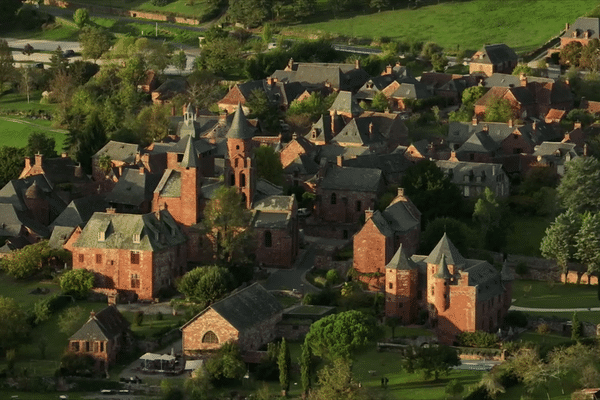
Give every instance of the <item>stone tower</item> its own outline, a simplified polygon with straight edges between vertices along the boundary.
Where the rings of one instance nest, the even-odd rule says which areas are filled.
[[[225,181],[227,185],[237,187],[242,196],[242,201],[249,210],[252,206],[254,193],[256,185],[256,171],[254,163],[253,151],[253,143],[254,129],[248,122],[243,112],[241,105],[239,102],[230,128],[227,134],[228,159],[226,163]]]
[[[418,305],[417,302],[418,278],[418,269],[414,262],[409,259],[402,244],[385,268],[385,313],[386,317],[398,317],[402,323],[409,323],[414,322],[417,316]]]

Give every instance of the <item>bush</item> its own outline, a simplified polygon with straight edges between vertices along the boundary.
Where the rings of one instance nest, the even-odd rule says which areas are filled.
[[[144,312],[142,311],[137,311],[134,315],[134,324],[137,326],[141,326],[143,322],[144,316]]]
[[[310,293],[306,294],[303,300],[303,304],[308,305],[335,306],[337,298],[336,293],[326,288],[318,293]]]
[[[463,332],[458,335],[458,341],[461,346],[470,347],[484,348],[488,348],[495,347],[498,341],[498,338],[495,334],[482,331],[476,331],[474,332]]]
[[[170,1],[171,0],[151,0],[151,4],[155,6],[162,7],[167,5]]]
[[[550,333],[550,328],[548,324],[544,323],[541,324],[536,327],[536,332],[541,335],[545,335]]]
[[[337,283],[339,279],[339,275],[337,271],[338,270],[332,269],[326,272],[326,280],[331,284]]]
[[[515,327],[526,327],[528,322],[526,314],[520,311],[516,311],[512,310],[514,311],[510,311],[505,315],[504,320],[504,324],[508,326]]]
[[[526,275],[529,271],[529,269],[528,265],[524,262],[519,262],[515,268],[515,272],[519,275]]]

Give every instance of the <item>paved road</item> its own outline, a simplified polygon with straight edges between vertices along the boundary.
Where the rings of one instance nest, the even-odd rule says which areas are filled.
[[[307,292],[317,292],[320,290],[301,278],[314,265],[316,244],[310,244],[305,250],[305,252],[302,256],[298,258],[293,268],[284,270],[275,270],[269,277],[265,285],[266,289],[271,290],[291,290],[295,289],[301,292],[304,290]]]
[[[575,312],[596,311],[600,311],[600,307],[586,308],[535,308],[529,307],[511,306],[509,310],[529,312],[553,313],[558,312]]]
[[[502,363],[501,361],[483,360],[462,360],[461,365],[453,367],[453,369],[464,370],[487,371],[491,370],[493,367]]]

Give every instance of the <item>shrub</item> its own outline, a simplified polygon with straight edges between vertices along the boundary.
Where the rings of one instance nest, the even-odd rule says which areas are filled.
[[[162,7],[167,5],[170,1],[171,0],[151,0],[151,4],[155,6]]]
[[[529,272],[529,268],[527,264],[523,262],[519,262],[515,268],[515,272],[519,275],[525,275]]]
[[[515,327],[526,327],[527,323],[527,318],[526,314],[520,311],[518,311],[512,310],[514,311],[510,311],[505,315],[504,320],[504,324],[508,326]]]
[[[495,347],[496,343],[498,342],[498,338],[495,334],[482,331],[476,331],[474,332],[462,332],[458,337],[459,344],[462,346],[469,347],[486,348]]]
[[[156,315],[155,319],[158,321],[164,320],[163,319],[163,314],[160,312],[159,311]]]
[[[545,335],[550,333],[550,328],[548,324],[544,323],[541,324],[536,327],[536,331],[538,334]]]
[[[142,311],[137,311],[134,315],[134,324],[137,326],[141,326],[143,322],[144,316],[144,312]]]
[[[337,271],[338,270],[332,269],[326,272],[326,279],[328,283],[332,284],[336,283],[339,279],[339,275]]]

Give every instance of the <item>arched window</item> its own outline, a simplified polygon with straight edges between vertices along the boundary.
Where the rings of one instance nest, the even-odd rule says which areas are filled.
[[[334,205],[337,203],[337,198],[335,193],[332,193],[331,196],[331,204]]]
[[[234,167],[237,168],[238,168],[239,164],[239,158],[236,158],[234,161]]]
[[[270,231],[266,231],[264,235],[264,243],[265,247],[272,247],[272,235]]]
[[[218,338],[214,332],[210,331],[209,331],[205,333],[202,339],[202,343],[213,343],[218,344],[219,342]]]
[[[232,173],[230,177],[230,186],[235,186],[235,175]]]
[[[246,206],[247,201],[247,197],[245,193],[242,192],[241,195],[241,204],[244,206]]]
[[[246,185],[246,177],[244,173],[241,173],[240,176],[240,187],[245,187]]]

